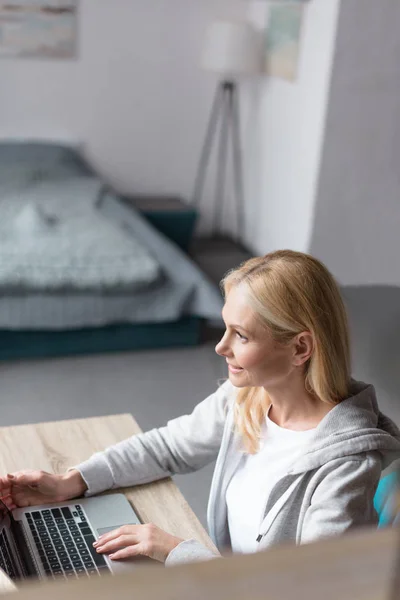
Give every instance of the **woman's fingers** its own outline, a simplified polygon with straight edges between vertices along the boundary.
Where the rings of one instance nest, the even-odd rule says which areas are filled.
[[[0,478],[0,495],[2,496],[6,496],[10,494],[11,493],[12,485],[11,481],[9,480],[8,476],[6,476]]]
[[[7,497],[12,495],[12,488],[5,488],[0,490],[0,498]]]
[[[6,476],[0,477],[0,497],[13,496],[20,491],[28,489],[24,481],[25,476],[22,472],[17,472],[12,474],[7,474]]]
[[[143,525],[130,525],[124,526],[100,537],[93,545],[99,553],[107,553],[111,559],[116,560],[139,555],[147,556],[157,561],[164,562],[171,551],[183,541],[162,530],[152,523]]]
[[[9,495],[5,496],[3,496],[2,495],[1,500],[6,506],[9,510],[12,510],[17,507],[16,506],[11,496]]]
[[[105,542],[102,541],[101,544],[96,546],[97,552],[102,553],[107,553],[114,552],[121,549],[134,544],[137,544],[138,540],[136,536],[132,535],[121,535],[113,539]]]
[[[33,504],[41,504],[42,502],[41,498],[32,490],[29,488],[24,487],[14,486],[10,495],[12,499],[16,506],[21,507],[25,507],[29,506]]]
[[[117,551],[109,555],[109,558],[113,560],[125,559],[131,557],[135,557],[142,554],[141,545],[139,544],[135,544]]]
[[[9,474],[8,476],[14,484],[21,486],[37,487],[39,482],[42,477],[42,473],[39,471],[27,471],[23,472],[18,472],[13,474]]]
[[[107,542],[124,535],[138,535],[141,528],[146,527],[143,525],[125,525],[114,530],[99,537],[97,541],[93,545],[96,547],[103,545]]]

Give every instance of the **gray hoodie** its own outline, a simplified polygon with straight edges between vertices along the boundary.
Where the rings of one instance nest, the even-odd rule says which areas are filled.
[[[304,452],[281,477],[270,494],[259,527],[258,543],[261,550],[282,542],[305,543],[329,536],[341,534],[356,526],[377,524],[377,517],[373,505],[373,498],[383,469],[400,456],[400,431],[393,422],[379,411],[373,386],[352,380],[351,395],[331,410],[318,425]],[[169,421],[167,426],[132,437],[92,456],[89,460],[75,467],[80,471],[88,487],[87,496],[109,489],[147,483],[173,475],[194,472],[217,459],[209,497],[208,512],[209,533],[220,552],[230,552],[230,541],[227,517],[226,492],[229,483],[244,455],[239,437],[233,428],[233,410],[237,389],[227,380],[217,391],[195,407],[192,413]],[[215,558],[213,553],[196,540],[187,540],[176,547],[167,558],[166,565]]]

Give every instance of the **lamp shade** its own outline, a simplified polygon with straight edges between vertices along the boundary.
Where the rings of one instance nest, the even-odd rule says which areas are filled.
[[[235,21],[215,21],[207,27],[201,60],[201,66],[207,70],[223,73],[227,75],[254,74],[261,71],[261,53],[259,33],[254,26],[247,22]]]

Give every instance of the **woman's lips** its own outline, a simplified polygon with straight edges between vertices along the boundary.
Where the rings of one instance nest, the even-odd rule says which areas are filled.
[[[242,368],[238,368],[233,366],[229,364],[228,363],[228,368],[230,372],[236,374],[242,371],[244,370]]]

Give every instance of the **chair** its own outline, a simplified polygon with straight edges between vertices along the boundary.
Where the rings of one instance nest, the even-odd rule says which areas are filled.
[[[378,528],[383,528],[393,525],[400,524],[400,468],[382,477],[377,488],[374,499],[374,506],[379,516]]]

